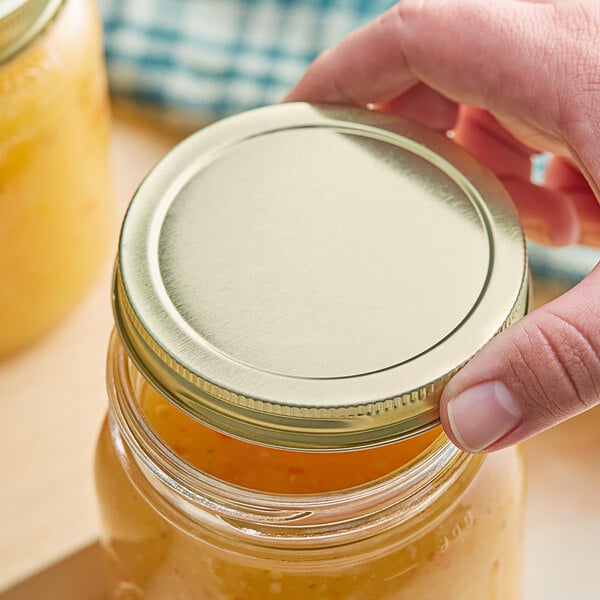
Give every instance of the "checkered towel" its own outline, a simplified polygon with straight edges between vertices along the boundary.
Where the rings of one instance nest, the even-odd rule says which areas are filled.
[[[319,52],[333,45],[351,31],[392,5],[394,0],[99,0],[105,28],[105,40],[110,82],[113,93],[176,111],[200,123],[259,106],[278,102]]]
[[[236,112],[278,102],[319,52],[341,40],[346,34],[392,5],[395,0],[98,0],[105,26],[105,43],[112,93],[152,105],[194,127]],[[554,281],[568,287],[580,280],[598,262],[599,252],[588,249],[549,250],[530,244],[530,254],[532,269],[536,278]],[[534,164],[534,179],[542,177],[546,157],[541,156]]]

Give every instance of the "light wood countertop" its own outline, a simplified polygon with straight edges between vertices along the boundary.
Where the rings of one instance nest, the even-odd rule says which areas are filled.
[[[0,591],[89,544],[97,538],[98,526],[92,475],[92,464],[95,441],[106,407],[104,367],[108,338],[113,325],[109,297],[110,262],[93,290],[65,322],[36,345],[0,364]],[[600,598],[600,578],[595,571],[600,557],[600,407],[524,444],[529,471],[528,505],[526,519],[525,600],[552,600]],[[114,114],[113,153],[117,195],[121,212],[148,169],[182,136],[129,109],[118,108]]]

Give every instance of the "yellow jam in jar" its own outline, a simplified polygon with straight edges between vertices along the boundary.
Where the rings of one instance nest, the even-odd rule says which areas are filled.
[[[43,29],[26,44],[0,63],[0,355],[32,341],[62,319],[92,283],[105,260],[114,227],[114,205],[109,184],[109,112],[100,21],[92,0],[64,0]]]
[[[521,592],[523,469],[519,452],[513,448],[488,456],[466,456],[453,449],[439,429],[380,448],[339,453],[309,453],[267,448],[239,441],[205,427],[172,406],[139,377],[132,366],[116,366],[118,398],[113,396],[110,423],[105,422],[98,444],[96,459],[96,482],[101,509],[103,542],[114,568],[115,598],[210,600],[320,599],[327,600],[419,599],[518,600]],[[137,453],[149,442],[148,431],[156,434],[165,463],[156,461],[151,468]],[[187,488],[171,478],[173,471],[158,473],[179,457],[185,459]],[[213,482],[212,492],[202,498],[203,485],[189,475]],[[141,437],[133,452],[129,444],[130,437]],[[117,343],[115,363],[124,360]],[[138,385],[122,384],[131,376]],[[130,410],[137,416],[126,424]]]
[[[406,464],[427,449],[442,432],[439,427],[413,438],[381,447],[350,452],[331,452],[323,453],[291,451],[261,446],[236,439],[209,428],[188,416],[167,401],[149,386],[145,386],[141,401],[141,410],[161,439],[177,454],[200,471],[232,484],[255,490],[285,494],[310,494],[337,491],[367,483],[388,474]]]

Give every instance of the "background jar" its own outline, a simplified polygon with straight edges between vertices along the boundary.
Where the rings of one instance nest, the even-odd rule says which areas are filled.
[[[485,600],[519,597],[523,471],[515,448],[482,458],[463,455],[441,434],[434,439],[440,393],[450,377],[495,334],[525,314],[529,295],[525,246],[517,215],[502,187],[487,170],[441,135],[386,114],[354,109],[298,104],[264,108],[214,124],[184,141],[159,163],[138,189],[124,220],[114,278],[113,303],[117,330],[109,354],[109,416],[98,445],[96,471],[105,545],[119,572],[117,592],[151,599],[171,594],[184,598],[457,598]],[[272,488],[272,480],[283,471],[298,475],[309,456],[315,459],[305,473],[308,487],[297,487],[293,476]]]
[[[22,346],[45,332],[63,318],[93,282],[106,258],[114,226],[114,205],[109,183],[109,110],[100,21],[92,0],[24,0],[10,5],[7,13],[0,14],[0,355]]]

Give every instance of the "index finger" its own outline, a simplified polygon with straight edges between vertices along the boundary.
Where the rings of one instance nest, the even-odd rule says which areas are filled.
[[[494,99],[510,84],[510,89],[527,90],[531,82],[532,65],[527,64],[530,48],[526,47],[536,26],[535,10],[543,10],[547,5],[501,0],[491,3],[474,0],[451,1],[443,0],[402,0],[381,16],[350,35],[335,47],[321,54],[287,96],[286,101],[312,101],[335,102],[362,106],[389,102],[420,81],[455,101],[493,109]]]

